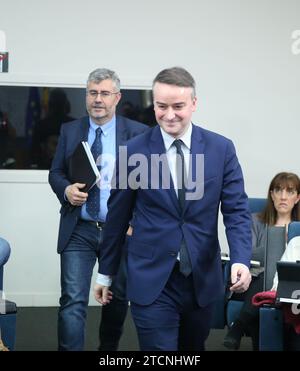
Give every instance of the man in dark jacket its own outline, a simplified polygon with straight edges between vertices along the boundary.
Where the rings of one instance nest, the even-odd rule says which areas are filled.
[[[147,126],[120,116],[115,115],[116,107],[121,98],[120,87],[120,81],[116,73],[107,69],[98,69],[90,73],[87,83],[86,105],[89,116],[63,125],[49,176],[49,183],[56,194],[62,206],[58,242],[58,249],[61,259],[61,291],[60,306],[58,318],[58,332],[59,350],[84,350],[84,336],[86,316],[92,272],[101,247],[107,210],[107,202],[110,191],[110,182],[115,162],[107,160],[115,159],[120,145],[124,145],[127,140],[147,130]],[[100,350],[116,350],[117,348],[128,306],[124,287],[125,279],[120,272],[112,288],[114,296],[110,306],[103,307],[102,320],[100,327]],[[83,191],[85,185],[81,183],[71,183],[68,177],[69,171],[69,159],[78,145],[82,141],[87,141],[93,154],[101,175],[100,183],[91,188],[88,192]]]

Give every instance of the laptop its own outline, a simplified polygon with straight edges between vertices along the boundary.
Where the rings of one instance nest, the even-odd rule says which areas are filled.
[[[300,303],[300,261],[295,262],[279,261],[277,263],[278,280],[277,295],[276,300],[277,302],[294,303]]]

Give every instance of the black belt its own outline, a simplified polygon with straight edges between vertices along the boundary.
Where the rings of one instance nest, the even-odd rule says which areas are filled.
[[[81,219],[80,218],[80,222],[90,223],[91,224],[95,226],[99,229],[102,230],[104,228],[105,224],[104,222],[98,221],[92,221]]]

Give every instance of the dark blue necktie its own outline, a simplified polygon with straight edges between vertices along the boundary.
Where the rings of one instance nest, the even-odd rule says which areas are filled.
[[[100,206],[100,190],[98,184],[95,184],[90,190],[88,193],[88,198],[86,204],[86,209],[88,213],[93,219],[97,221],[99,219],[98,214],[99,216]],[[96,163],[97,165],[97,161],[99,157],[102,153],[102,146],[101,137],[102,131],[100,127],[96,129],[96,136],[91,148],[91,152],[93,156]],[[100,172],[100,164],[97,166]]]
[[[185,195],[186,191],[185,184],[187,177],[183,152],[181,147],[183,143],[181,140],[176,140],[172,143],[176,148],[177,153],[176,160],[176,169],[177,185],[178,199],[181,212],[181,215],[183,215],[184,206],[185,202]],[[188,252],[184,238],[183,239],[180,248],[180,272],[186,277],[190,275],[192,271],[192,267]]]

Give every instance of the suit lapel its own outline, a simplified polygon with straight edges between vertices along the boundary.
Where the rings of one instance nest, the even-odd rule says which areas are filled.
[[[149,145],[150,149],[150,154],[157,154],[159,155],[166,154],[164,142],[161,133],[160,128],[158,125],[152,129],[152,132]],[[170,186],[165,189],[161,190],[165,193],[166,191],[173,205],[176,209],[178,213],[180,213],[180,209],[178,200],[171,175],[169,167],[167,162],[166,166],[168,166],[168,171],[169,169],[167,176],[163,175],[168,182],[169,179],[166,179],[169,175],[170,179],[170,185]],[[159,170],[157,168],[154,170],[159,171],[159,175],[160,182],[162,181],[163,177],[161,166],[160,167]],[[161,189],[161,187],[158,188]]]
[[[83,141],[87,141],[88,137],[89,129],[89,119],[88,117],[84,117],[78,120],[80,124],[76,126],[76,129],[70,128],[72,129],[68,131],[68,141],[66,151],[66,157],[67,161],[79,144],[79,143]]]
[[[128,138],[125,122],[124,118],[121,116],[116,115],[116,151],[118,154],[119,148],[119,146],[124,145]]]
[[[82,141],[86,141],[88,140],[89,126],[89,117],[87,116],[85,117],[83,117],[80,121],[80,131],[79,138],[80,138],[79,142]]]
[[[202,134],[202,129],[196,125],[192,124],[191,146],[190,154],[191,154],[190,158],[189,169],[189,174],[188,178],[195,182],[196,181],[195,176],[197,174],[196,169],[197,164],[196,157],[197,154],[204,154],[205,146],[205,145]],[[190,201],[185,201],[184,213],[186,213],[191,203]],[[194,192],[192,191],[196,189],[189,184],[188,185],[188,192]],[[191,176],[192,173],[192,178]]]

